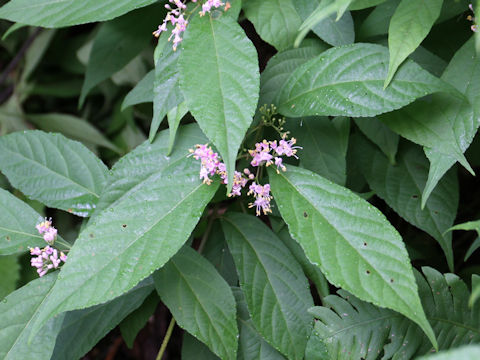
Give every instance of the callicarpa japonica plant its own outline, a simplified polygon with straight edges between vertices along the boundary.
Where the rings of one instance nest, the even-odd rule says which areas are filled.
[[[0,55],[0,359],[19,360],[166,360],[385,360],[389,359],[480,360],[480,218],[480,136],[475,136],[480,124],[480,36],[477,23],[480,1],[446,0],[8,0],[0,5],[1,50]]]

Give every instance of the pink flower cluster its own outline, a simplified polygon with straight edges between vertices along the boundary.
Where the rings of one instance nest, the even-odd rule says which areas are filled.
[[[286,171],[286,167],[283,164],[282,156],[299,158],[296,155],[297,150],[302,148],[294,145],[297,143],[294,137],[287,141],[285,135],[284,138],[277,143],[277,141],[268,141],[264,140],[261,143],[257,143],[254,150],[249,150],[249,153],[253,158],[251,165],[255,167],[265,164],[268,166],[274,164],[277,168],[278,173],[280,168],[282,171]]]
[[[475,23],[471,26],[471,30],[474,32],[477,32],[478,30],[478,26],[479,25],[475,24],[476,18],[470,15],[466,18],[470,21]],[[474,13],[473,5],[471,4],[469,4],[469,9]]]
[[[55,242],[58,233],[57,229],[53,227],[51,219],[45,219],[44,221],[36,225],[36,228],[48,245],[42,249],[38,247],[30,248],[30,252],[32,256],[31,261],[31,266],[35,267],[40,277],[44,276],[50,269],[57,269],[60,265],[61,261],[65,262],[67,260],[67,256],[62,252],[60,252],[52,246]]]
[[[41,249],[39,247],[31,248],[30,252],[32,256],[37,256],[31,258],[31,266],[37,268],[37,272],[41,278],[43,276],[51,269],[57,269],[60,265],[61,261],[66,262],[67,256],[62,252],[59,253],[58,250],[50,246],[46,246],[45,248]]]
[[[277,166],[277,172],[279,172],[279,167],[282,171],[286,171],[282,156],[293,157],[297,158],[296,153],[301,147],[295,146],[296,142],[295,138],[287,140],[285,135],[279,142],[275,141],[268,141],[264,140],[256,144],[254,150],[249,150],[249,154],[253,157],[251,164],[254,168],[265,164],[267,166],[274,164]],[[200,174],[200,178],[208,185],[212,183],[211,177],[215,175],[219,175],[223,184],[228,184],[228,175],[226,169],[226,165],[222,162],[218,153],[214,152],[208,144],[197,144],[194,149],[190,149],[191,156],[201,161]],[[247,195],[253,195],[255,201],[249,204],[249,207],[256,207],[256,216],[265,215],[271,212],[271,204],[270,184],[261,185],[253,181],[249,188]],[[251,173],[249,169],[244,169],[243,172],[235,171],[231,193],[227,196],[240,196],[242,190],[250,180],[256,179],[255,175]]]
[[[188,24],[185,12],[187,8],[186,0],[169,0],[170,3],[165,5],[165,8],[169,10],[164,20],[153,33],[154,36],[158,38],[162,33],[167,31],[168,22],[170,22],[174,27],[168,40],[171,41],[173,37],[172,46],[175,52],[179,43],[183,40],[182,35]],[[217,8],[225,4],[219,0],[207,0],[202,5],[202,11],[200,11],[200,16],[204,16],[206,13],[210,12],[212,8]],[[192,0],[193,4],[199,0]],[[225,10],[227,10],[229,6],[225,6]],[[173,9],[171,5],[172,3],[175,7]]]

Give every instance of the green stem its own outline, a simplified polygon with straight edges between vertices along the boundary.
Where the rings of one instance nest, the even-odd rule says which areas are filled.
[[[61,245],[69,250],[71,249],[72,245],[69,243],[59,238],[58,238],[54,241],[57,243]]]
[[[202,237],[198,250],[199,253],[201,254],[207,241],[213,225],[213,223],[216,218],[216,207],[214,210],[214,213],[210,218],[208,222],[207,227]]]
[[[159,351],[157,355],[156,360],[161,360],[165,351],[172,334],[174,327],[176,322],[174,317],[173,316],[168,327],[164,338]]]

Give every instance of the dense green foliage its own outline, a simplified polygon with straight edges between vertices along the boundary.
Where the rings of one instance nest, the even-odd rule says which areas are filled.
[[[69,0],[10,0],[0,8],[0,28],[3,32],[0,81],[0,359],[79,359],[90,352],[90,358],[141,358],[254,360],[403,359],[476,359],[480,357],[480,190],[475,175],[480,165],[480,40],[474,13],[480,5],[461,0]],[[147,338],[156,351],[139,356]]]

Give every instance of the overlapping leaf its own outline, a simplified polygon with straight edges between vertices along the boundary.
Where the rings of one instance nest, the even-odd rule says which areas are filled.
[[[26,251],[28,247],[43,246],[45,243],[42,237],[40,237],[35,227],[42,219],[40,215],[25,203],[11,194],[11,193],[0,188],[0,207],[1,211],[0,222],[0,255],[6,255]]]
[[[139,307],[145,299],[153,290],[153,282],[151,278],[147,278],[133,289],[127,293],[105,304],[95,306],[90,308],[68,312],[65,316],[58,336],[55,345],[51,359],[53,360],[74,359],[79,359],[86,353],[124,318],[130,313]]]
[[[69,253],[69,257],[37,323],[37,329],[48,318],[58,313],[91,306],[111,300],[129,290],[141,280],[166,263],[178,250],[188,238],[206,206],[218,188],[218,184],[206,185],[201,183],[198,174],[198,162],[191,157],[171,162],[169,167],[162,169],[162,161],[164,146],[147,145],[131,153],[129,157],[118,166],[118,175],[114,169],[111,185],[106,195],[109,199],[108,208],[94,217],[82,232]],[[141,161],[136,167],[128,168],[122,166],[136,159]],[[115,180],[125,173],[127,174],[117,182]]]
[[[458,204],[458,182],[454,172],[449,173],[439,184],[432,193],[423,210],[421,206],[421,194],[427,179],[428,169],[428,161],[423,155],[420,148],[412,144],[403,144],[398,155],[398,161],[396,166],[392,165],[382,153],[377,150],[366,140],[357,138],[355,143],[361,169],[371,188],[380,197],[403,218],[412,224],[425,231],[435,238],[442,248],[447,259],[450,269],[453,269],[453,255],[451,239],[451,234],[444,234],[453,224],[456,215]]]
[[[137,56],[139,52],[149,44],[152,29],[158,21],[159,16],[154,8],[150,8],[141,9],[109,22],[103,23],[95,37],[88,62],[83,86],[79,102],[82,105],[87,95],[92,88],[126,66],[131,60]]]
[[[50,292],[57,278],[57,273],[52,273],[31,282],[7,296],[0,304],[0,317],[2,320],[0,323],[0,358],[7,360],[16,360],[20,359],[31,360],[49,360],[55,345],[55,341],[63,321],[63,315],[52,319],[46,323],[41,332],[32,339],[31,343],[28,342],[32,329],[33,324],[38,317],[40,307]]]
[[[253,24],[257,32],[263,40],[271,44],[279,51],[292,47],[299,28],[301,24],[301,20],[294,6],[295,0],[273,0],[269,1],[259,0],[248,0],[243,2],[243,8],[245,15]]]
[[[256,328],[270,344],[290,359],[303,359],[307,340],[311,329],[311,318],[306,311],[314,304],[308,289],[308,283],[300,266],[288,249],[267,226],[255,217],[238,213],[229,213],[222,220],[222,225],[228,245],[236,265],[241,287],[245,295],[247,306]]]
[[[38,0],[34,2],[27,0],[12,0],[0,8],[0,18],[24,24],[46,27],[62,27],[91,22],[108,20],[117,17],[134,9],[155,3],[155,0],[141,0],[133,2],[129,0],[106,0],[99,2],[96,0],[57,0],[53,2],[50,0]]]
[[[148,102],[153,102],[154,91],[153,93],[154,86],[155,72],[156,71],[152,70],[144,76],[144,77],[126,96],[122,104],[122,110],[128,107],[138,104]]]
[[[154,274],[155,286],[162,300],[169,308],[179,325],[204,343],[216,354],[222,359],[235,360],[238,346],[238,331],[236,323],[236,314],[235,301],[230,287],[210,263],[192,248],[184,247],[179,253],[168,262],[164,267]]]
[[[7,256],[0,256],[0,272],[1,276],[0,289],[0,301],[16,289],[17,282],[20,277],[20,265],[18,261],[18,256],[14,255]]]
[[[104,186],[107,169],[101,161],[83,145],[75,141],[70,140],[59,134],[49,134],[39,131],[26,131],[9,134],[0,138],[0,169],[9,180],[12,185],[31,198],[42,202],[47,206],[66,210],[80,216],[89,216],[95,207]]]
[[[380,211],[350,191],[327,180],[307,170],[289,166],[287,172],[278,174],[269,168],[269,177],[273,193],[282,215],[288,225],[291,236],[300,243],[310,261],[319,266],[326,277],[333,284],[351,292],[361,299],[398,311],[419,324],[435,345],[435,337],[422,308],[411,266],[405,246],[398,232],[393,228]]]
[[[310,115],[321,115],[363,117],[373,116],[400,108],[412,102],[417,98],[439,91],[451,91],[451,87],[437,78],[433,76],[411,61],[405,62],[388,88],[383,89],[383,83],[387,72],[388,50],[380,45],[359,43],[330,49],[296,69],[288,79],[279,96],[279,110],[283,115],[295,117]]]
[[[336,15],[332,14],[315,25],[311,30],[324,41],[333,46],[347,45],[353,43],[355,36],[353,20],[350,13],[347,12],[336,22]],[[298,0],[294,1],[295,8],[302,19],[302,20],[306,20],[311,13],[321,4],[322,0]]]
[[[391,130],[385,125],[376,118],[363,118],[361,119],[355,119],[356,124],[367,138],[377,145],[388,158],[391,164],[395,164],[396,162],[395,158],[398,148],[399,136]]]
[[[390,57],[388,74],[385,83],[385,87],[389,84],[399,66],[420,44],[428,34],[431,28],[439,16],[442,8],[443,0],[402,0],[396,9],[391,19],[389,29],[389,39],[388,37]]]
[[[408,319],[390,310],[377,307],[362,301],[340,289],[339,296],[331,295],[325,298],[325,307],[314,307],[311,312],[321,321],[316,322],[314,332],[328,349],[328,358],[333,360],[358,358],[371,359],[377,359],[379,353],[383,352],[383,359],[411,359],[427,353],[432,350],[431,344],[418,326]],[[478,313],[479,305],[470,310],[467,305],[469,292],[465,284],[456,275],[450,274],[443,275],[431,268],[423,268],[424,276],[416,271],[416,277],[426,314],[434,329],[440,349],[446,349],[456,347],[465,344],[477,343],[480,337]]]
[[[259,89],[259,73],[257,55],[255,48],[236,21],[226,15],[214,20],[211,16],[197,17],[192,18],[184,37],[182,50],[179,60],[180,85],[189,109],[207,136],[217,148],[226,165],[229,176],[228,183],[231,187],[237,153],[245,134],[252,121],[252,117],[257,105]],[[203,66],[198,68],[199,60]]]
[[[232,288],[237,304],[237,318],[240,331],[238,358],[240,360],[284,360],[285,358],[276,350],[266,342],[264,338],[259,334],[254,325],[249,314],[245,297],[241,289],[236,287]]]

